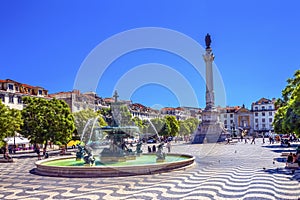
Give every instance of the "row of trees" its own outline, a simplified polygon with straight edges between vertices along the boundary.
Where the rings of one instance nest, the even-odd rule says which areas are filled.
[[[142,133],[146,133],[155,134],[155,130],[157,131],[160,136],[183,136],[192,134],[196,130],[197,126],[198,128],[199,120],[195,118],[189,118],[185,120],[178,121],[175,116],[170,116],[168,115],[163,118],[155,118],[150,120],[141,120],[140,118],[136,117],[132,119],[133,123],[137,126],[138,126],[140,130]]]
[[[273,124],[274,126],[274,131],[278,133],[294,133],[298,135],[300,135],[300,70],[298,70],[294,73],[294,77],[287,80],[287,85],[283,91],[282,89],[282,98],[277,99],[276,104],[275,104],[278,108],[278,109],[275,115]]]
[[[48,99],[28,97],[24,97],[23,102],[26,106],[22,111],[13,109],[10,109],[0,102],[0,146],[4,145],[3,140],[7,137],[12,137],[17,132],[28,138],[32,144],[44,144],[44,148],[47,148],[47,144],[50,142],[54,144],[61,145],[68,143],[72,138],[78,139],[89,120],[97,118],[97,125],[101,127],[109,125],[110,126],[114,126],[116,122],[114,118],[119,118],[120,126],[130,126],[134,125],[139,127],[141,133],[146,133],[155,134],[154,126],[160,136],[167,136],[188,135],[194,132],[198,125],[199,121],[195,118],[191,118],[183,121],[176,120],[175,116],[166,116],[163,118],[152,119],[151,121],[147,120],[142,120],[136,117],[132,118],[131,114],[126,106],[121,106],[117,117],[115,115],[110,108],[104,108],[97,112],[90,110],[84,110],[72,114],[69,107],[65,101],[54,99],[48,100]]]

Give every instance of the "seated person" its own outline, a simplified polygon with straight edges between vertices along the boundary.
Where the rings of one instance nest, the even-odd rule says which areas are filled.
[[[287,158],[287,163],[292,163],[293,161],[293,155],[294,154],[290,153]]]
[[[296,149],[296,154],[300,154],[300,145],[298,145]]]
[[[297,158],[296,154],[294,154],[292,155],[293,161],[291,162],[296,163],[297,162]]]
[[[4,156],[4,159],[10,160],[12,157],[10,156],[8,152],[6,152]]]

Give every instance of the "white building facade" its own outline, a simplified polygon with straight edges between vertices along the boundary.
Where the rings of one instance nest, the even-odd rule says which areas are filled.
[[[253,111],[254,125],[254,131],[262,133],[269,132],[271,131],[272,133],[274,130],[274,128],[272,124],[274,120],[274,118],[276,111],[275,104],[275,100],[274,98],[271,100],[265,98],[261,98],[261,99],[257,101],[252,103],[251,108],[252,113]]]
[[[11,109],[15,109],[22,110],[24,106],[22,101],[22,97],[25,96],[48,98],[48,91],[41,87],[37,86],[33,86],[15,81],[10,79],[5,79],[7,80],[0,80],[0,100],[7,106]]]

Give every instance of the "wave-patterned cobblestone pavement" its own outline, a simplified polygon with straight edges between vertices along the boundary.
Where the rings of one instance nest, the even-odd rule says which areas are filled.
[[[193,167],[183,170],[159,174],[140,176],[109,178],[63,178],[40,176],[30,173],[35,168],[34,163],[37,159],[36,157],[15,159],[15,163],[0,163],[0,199],[110,199],[189,199],[250,199],[299,199],[300,195],[300,170],[293,171],[284,169],[285,162],[273,162],[273,158],[279,158],[281,150],[289,151],[289,149],[283,149],[278,145],[266,146],[239,143],[232,145],[219,144],[211,145],[198,145],[176,144],[171,147],[173,152],[189,153],[196,156],[196,163]]]

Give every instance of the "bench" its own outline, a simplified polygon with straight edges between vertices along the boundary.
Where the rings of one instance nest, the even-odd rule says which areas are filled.
[[[287,157],[290,153],[295,154],[297,152],[285,152],[281,153],[282,158],[283,157]]]
[[[300,170],[299,164],[297,163],[286,163],[286,168],[291,169],[298,169],[299,168]]]
[[[280,155],[283,157],[287,157],[290,153],[291,152],[284,152]]]

